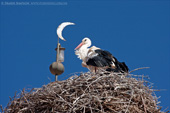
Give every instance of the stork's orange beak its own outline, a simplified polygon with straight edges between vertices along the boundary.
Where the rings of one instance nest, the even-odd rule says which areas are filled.
[[[83,44],[83,42],[82,42],[74,49],[76,50],[80,48]]]

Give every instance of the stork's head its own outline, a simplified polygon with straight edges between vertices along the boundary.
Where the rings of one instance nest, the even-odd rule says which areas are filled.
[[[80,48],[84,45],[84,46],[89,47],[91,46],[91,40],[90,39],[86,37],[86,39],[85,37],[82,41],[75,49],[76,50]]]

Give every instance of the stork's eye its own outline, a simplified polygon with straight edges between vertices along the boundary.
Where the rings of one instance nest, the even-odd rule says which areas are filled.
[[[86,41],[88,39],[83,40]]]

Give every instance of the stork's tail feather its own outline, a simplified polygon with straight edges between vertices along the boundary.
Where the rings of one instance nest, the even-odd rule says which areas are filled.
[[[118,62],[115,69],[111,68],[111,67],[106,69],[106,71],[112,72],[110,71],[117,72],[125,73],[123,72],[128,73],[129,69],[125,63],[126,62]]]
[[[127,72],[128,74],[129,69],[125,63],[126,62],[119,62],[119,67],[121,72],[124,71],[122,72]]]

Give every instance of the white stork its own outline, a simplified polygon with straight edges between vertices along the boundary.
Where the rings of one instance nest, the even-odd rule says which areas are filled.
[[[87,37],[82,40],[82,42],[74,49],[76,50],[75,53],[78,57],[79,58],[82,60],[82,65],[83,67],[87,67],[91,72],[96,72],[98,68],[99,69],[101,68],[106,70],[107,71],[111,71],[120,72],[125,73],[123,72],[128,72],[129,69],[128,68],[124,62],[120,62],[109,52],[101,49],[97,47],[93,46],[90,48],[89,48],[91,45],[91,40]]]

